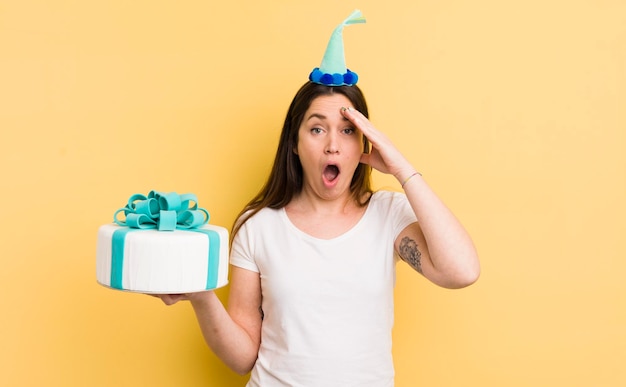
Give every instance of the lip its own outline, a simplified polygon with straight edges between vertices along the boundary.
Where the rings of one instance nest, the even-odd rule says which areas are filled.
[[[338,183],[341,173],[341,169],[337,163],[330,162],[325,164],[322,170],[322,179],[324,184],[327,188],[331,188],[335,187]]]

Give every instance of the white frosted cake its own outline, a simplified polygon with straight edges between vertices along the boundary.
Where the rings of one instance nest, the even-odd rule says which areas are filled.
[[[160,230],[154,227],[128,227],[125,221],[118,221],[116,212],[115,223],[100,226],[98,232],[96,262],[97,282],[113,289],[152,294],[174,294],[195,292],[215,289],[225,286],[228,282],[228,231],[223,227],[209,224],[203,219],[202,224],[178,229]],[[129,213],[134,212],[137,199],[132,196],[126,209],[126,220],[130,219]],[[155,195],[151,192],[150,196],[141,198],[151,200]],[[157,192],[155,200],[160,199]],[[168,205],[161,203],[166,209]]]

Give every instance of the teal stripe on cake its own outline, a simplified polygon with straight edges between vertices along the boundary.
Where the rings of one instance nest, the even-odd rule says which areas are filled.
[[[125,239],[127,234],[133,230],[129,228],[123,228],[113,232],[112,238],[111,263],[110,286],[116,289],[123,289],[123,273],[124,261]]]
[[[209,244],[208,267],[206,289],[207,290],[215,289],[217,286],[219,269],[220,253],[220,237],[219,233],[213,230],[201,229],[190,229],[186,231],[200,232],[206,235],[209,239]]]

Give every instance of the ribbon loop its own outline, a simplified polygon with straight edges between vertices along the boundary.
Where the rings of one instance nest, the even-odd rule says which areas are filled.
[[[196,228],[202,225],[208,221],[208,213],[203,209],[198,210],[187,210],[179,213],[177,219],[177,223],[180,228],[188,229],[191,228]]]
[[[144,214],[133,213],[129,213],[126,218],[126,222],[129,227],[133,228],[144,229],[148,229],[155,228],[156,222],[148,216]]]
[[[188,194],[184,194],[180,195],[182,209],[186,209],[195,210],[198,208],[196,195],[191,193],[186,193]],[[193,206],[190,207],[190,202],[193,202]]]
[[[140,214],[144,214],[152,219],[156,218],[159,212],[159,205],[155,199],[150,198],[145,200],[139,201],[135,206],[134,212]]]
[[[176,211],[166,210],[160,210],[160,217],[158,225],[158,231],[172,231],[176,229],[177,225],[177,218]]]
[[[135,202],[138,201],[142,201],[147,199],[149,198],[142,194],[134,194],[133,196],[132,194],[128,201],[127,207],[130,208],[134,209],[135,207]]]
[[[196,195],[190,193],[179,195],[175,192],[163,193],[156,191],[152,191],[146,196],[142,194],[135,194],[130,197],[126,206],[116,211],[114,215],[114,222],[121,226],[140,229],[156,229],[160,231],[172,231],[176,229],[190,229],[197,228],[207,223],[210,217],[209,213],[206,209],[198,207],[197,199]],[[125,218],[124,220],[117,219],[120,212],[124,212]]]
[[[181,200],[180,196],[175,193],[168,193],[164,194],[158,194],[157,199],[158,197],[158,202],[161,209],[171,211],[179,211],[181,208]]]

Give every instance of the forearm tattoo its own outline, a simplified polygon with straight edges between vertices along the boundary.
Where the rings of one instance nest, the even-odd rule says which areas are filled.
[[[418,248],[417,242],[408,237],[405,237],[400,241],[399,252],[400,257],[418,272],[423,275],[421,264],[421,253]]]

